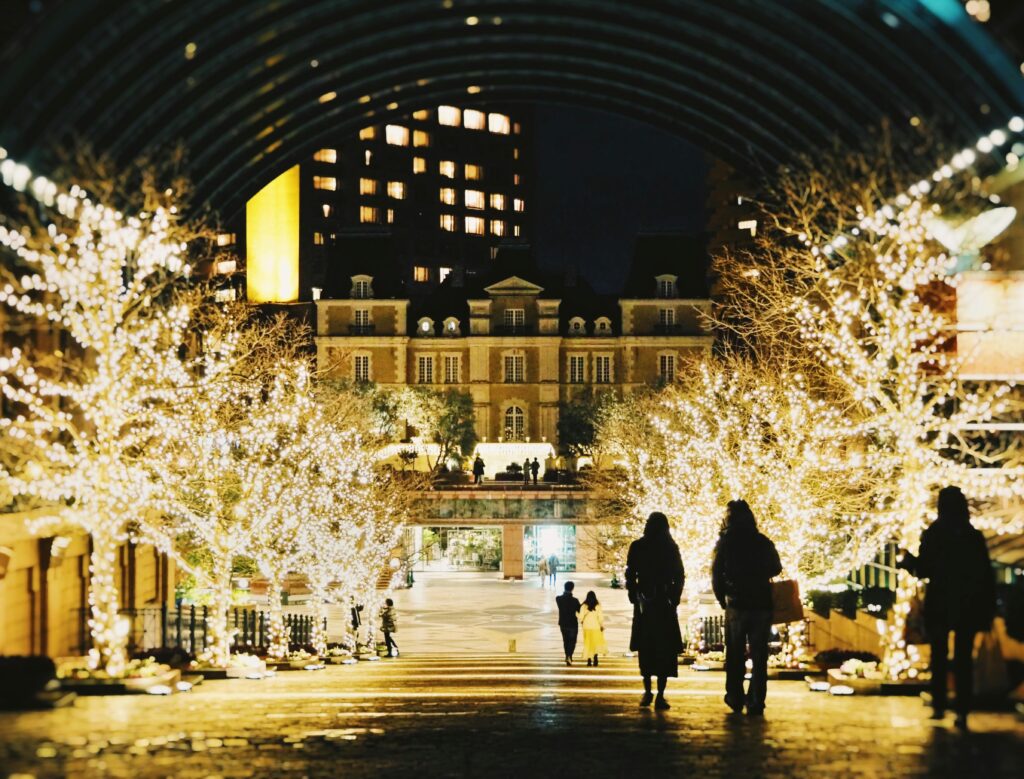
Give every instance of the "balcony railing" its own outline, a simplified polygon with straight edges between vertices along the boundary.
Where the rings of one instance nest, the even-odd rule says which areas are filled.
[[[373,335],[375,332],[375,325],[371,323],[367,324],[350,324],[348,327],[348,331],[350,335]]]

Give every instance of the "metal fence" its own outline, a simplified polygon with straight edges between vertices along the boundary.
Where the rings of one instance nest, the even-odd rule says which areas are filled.
[[[207,606],[183,605],[148,607],[121,610],[120,615],[129,619],[129,651],[133,652],[160,647],[179,648],[193,654],[201,652],[209,643],[209,610]],[[228,614],[228,628],[234,631],[233,648],[242,650],[268,646],[269,640],[270,612],[249,607],[233,607]],[[315,619],[312,615],[291,614],[285,613],[284,620],[291,644],[311,644]],[[93,646],[88,628],[88,610],[80,610],[79,651],[84,654]],[[325,618],[323,626],[325,633],[327,626]]]

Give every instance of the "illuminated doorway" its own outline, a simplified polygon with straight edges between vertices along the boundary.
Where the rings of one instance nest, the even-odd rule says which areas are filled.
[[[571,525],[537,525],[526,527],[524,533],[525,571],[536,572],[540,558],[549,558],[553,555],[557,557],[560,571],[575,571],[577,562],[576,555],[576,527]]]

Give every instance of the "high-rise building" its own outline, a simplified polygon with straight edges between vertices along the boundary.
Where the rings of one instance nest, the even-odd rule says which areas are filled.
[[[429,291],[453,272],[474,275],[485,271],[499,243],[528,237],[529,197],[525,172],[531,149],[525,112],[444,106],[420,110],[402,120],[365,126],[357,135],[326,142],[300,169],[300,299],[309,299],[311,287],[325,288],[325,295],[331,294],[332,264],[346,263],[347,236],[374,234],[389,235],[400,279],[412,298]]]

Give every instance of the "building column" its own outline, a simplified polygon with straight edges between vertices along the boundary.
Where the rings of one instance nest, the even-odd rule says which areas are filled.
[[[520,525],[502,525],[503,535],[502,558],[503,575],[505,579],[523,579],[524,569],[524,527]]]
[[[599,572],[598,554],[599,538],[599,529],[596,525],[580,524],[576,526],[576,570],[582,572]]]

